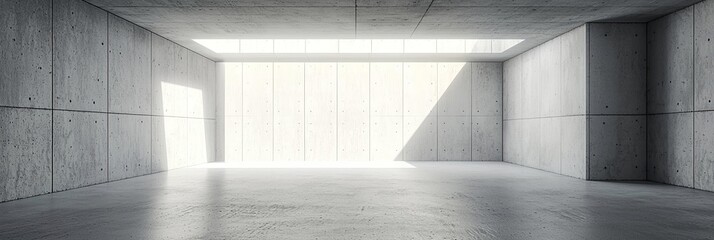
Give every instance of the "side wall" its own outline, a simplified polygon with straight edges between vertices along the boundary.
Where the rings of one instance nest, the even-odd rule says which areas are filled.
[[[648,107],[648,129],[647,133],[648,159],[647,179],[653,181],[705,190],[714,191],[714,104],[712,100],[714,96],[714,45],[711,40],[714,36],[714,1],[705,1],[693,6],[648,23],[648,81],[647,85]]]
[[[444,161],[457,160],[502,161],[502,63],[358,62],[346,62],[294,63],[276,62],[248,63],[218,63],[218,158],[227,162],[238,161],[370,161],[419,160]]]
[[[587,35],[586,26],[582,26],[526,52],[504,63],[504,161],[583,179],[587,177],[586,158],[586,85]]]
[[[0,1],[0,46],[0,163],[0,202],[137,176],[208,161],[213,155],[215,63],[133,24],[79,0]],[[171,148],[182,150],[183,161],[164,157]],[[182,112],[163,112],[168,106],[186,109]],[[166,143],[168,138],[178,143]]]
[[[646,124],[645,112],[646,98],[645,91],[646,37],[644,24],[590,23],[573,30],[507,61],[504,66],[504,161],[589,180],[645,180],[646,162],[645,138]]]

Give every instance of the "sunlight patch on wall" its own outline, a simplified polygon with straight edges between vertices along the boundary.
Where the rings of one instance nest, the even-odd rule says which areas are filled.
[[[165,82],[161,82],[161,90],[163,109],[172,106],[183,105],[195,112],[194,116],[188,117],[184,115],[180,116],[166,116],[161,118],[159,127],[163,127],[163,139],[159,138],[161,142],[159,151],[163,150],[165,165],[165,169],[173,169],[210,162],[207,142],[213,137],[208,135],[206,129],[204,107],[203,94],[202,90]],[[176,97],[185,93],[186,98]]]
[[[187,88],[188,103],[189,109],[195,110],[195,115],[188,119],[188,142],[190,150],[188,154],[188,164],[191,165],[205,163],[213,160],[208,158],[207,150],[208,151],[206,142],[208,141],[205,121],[201,118],[205,117],[204,110],[203,93],[201,89]]]

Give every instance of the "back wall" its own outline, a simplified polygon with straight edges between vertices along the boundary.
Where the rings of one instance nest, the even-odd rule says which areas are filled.
[[[502,63],[427,62],[246,62],[242,63],[218,63],[217,138],[217,156],[219,161],[396,161],[438,160],[443,161],[502,161]]]

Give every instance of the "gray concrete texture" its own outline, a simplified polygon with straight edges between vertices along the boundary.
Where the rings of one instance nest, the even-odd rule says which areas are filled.
[[[109,14],[109,108],[109,112],[118,113],[141,114],[147,115],[151,114],[152,79],[151,62],[151,34],[150,32],[114,15]]]
[[[107,41],[108,13],[84,2],[75,0],[53,0],[53,24],[52,28],[53,34],[53,109],[107,112],[108,106],[107,86],[108,54]]]
[[[152,173],[152,147],[167,146],[167,142],[153,144],[151,111],[152,95],[152,33],[136,25],[79,0],[42,1],[0,1],[2,29],[0,72],[0,105],[2,116],[0,140],[3,154],[0,169],[0,202]],[[167,86],[167,106],[188,108],[190,93],[199,98],[190,100],[202,113],[189,120],[187,113],[181,116],[184,123],[179,130],[162,125],[157,125],[154,135],[166,138],[167,132],[176,131],[186,134],[182,139],[189,144],[180,146],[186,153],[169,160],[175,168],[203,163],[214,159],[215,125],[214,114],[215,63],[199,55],[200,61],[191,66],[190,72],[199,73],[197,84],[185,82]],[[174,95],[184,89],[188,93],[179,99]],[[186,48],[170,43],[172,48],[187,52]],[[164,92],[159,91],[155,94],[161,99]],[[54,53],[50,47],[54,40]],[[54,73],[51,64],[54,60]]]
[[[646,141],[647,121],[645,116],[646,112],[647,98],[646,90],[647,82],[647,60],[646,24],[624,23],[593,23],[587,25],[588,37],[588,68],[587,93],[588,105],[587,109],[588,117],[588,180],[644,180],[646,176]]]
[[[215,114],[216,108],[215,104],[216,98],[215,92],[216,84],[215,78],[216,72],[215,63],[212,61],[194,52],[189,52],[188,59],[188,79],[186,84],[187,90],[188,112],[186,116],[196,118],[204,118],[215,119]]]
[[[191,40],[197,38],[319,38],[490,38],[504,39],[523,38],[525,42],[504,54],[492,55],[473,54],[458,61],[504,61],[588,22],[646,22],[698,2],[694,0],[660,1],[644,0],[612,1],[564,0],[533,3],[529,0],[498,1],[494,0],[484,1],[381,1],[372,0],[358,1],[294,1],[228,1],[187,1],[179,0],[151,1],[121,0],[117,1],[101,0],[88,1],[190,48],[215,60],[226,61],[240,61],[235,55],[214,53]]]
[[[471,95],[471,116],[502,116],[503,110],[503,63],[485,63],[477,62],[472,64],[471,75]]]
[[[694,49],[693,42],[693,26],[694,22],[693,13],[694,6],[651,22],[647,26],[648,31],[647,40],[648,65],[647,70],[647,114],[692,111],[694,107],[693,98],[693,69],[693,54]]]
[[[686,113],[678,113],[655,115],[648,115],[647,147],[648,151],[647,162],[648,169],[647,174],[647,179],[653,181],[666,183],[688,187],[693,187],[693,148],[694,144],[693,140],[694,124],[693,120],[694,114],[690,112]]]
[[[643,180],[646,178],[647,154],[646,142],[648,122],[647,117],[643,115],[627,116],[588,116],[588,179],[591,180]]]
[[[695,101],[694,105],[696,110],[714,110],[714,43],[712,40],[714,37],[714,29],[710,28],[714,22],[714,1],[704,1],[694,6],[694,16],[696,24],[694,26],[694,63],[697,67],[694,69],[695,95]]]
[[[586,140],[584,118],[586,102],[586,84],[585,61],[587,56],[586,49],[586,27],[582,26],[554,39],[504,63],[503,70],[504,132],[503,136],[504,152],[504,160],[509,162],[584,179],[588,177],[585,170],[586,160],[585,144]],[[576,116],[580,116],[580,125]]]
[[[343,161],[443,160],[448,161],[502,161],[502,123],[502,63],[378,62],[374,63],[334,62],[312,63],[219,63],[218,86],[226,87],[218,96],[218,156],[225,162],[242,161],[338,160]]]
[[[646,119],[645,115],[646,97],[646,37],[644,24],[594,23],[577,28],[516,57],[504,63],[504,147],[507,154],[505,161],[575,177],[593,180],[643,180],[646,176]]]
[[[714,10],[714,1],[705,1],[659,19],[648,24],[649,37],[648,86],[648,135],[647,139],[648,149],[648,180],[705,190],[713,191],[714,168],[712,164],[711,113],[712,108],[711,97],[712,62],[711,33],[712,14]]]
[[[576,155],[561,154],[561,161],[577,159],[576,164],[561,162],[559,171],[594,180],[641,180],[646,178],[653,181],[711,190],[712,169],[709,153],[709,114],[712,62],[710,29],[706,23],[710,22],[714,3],[709,0],[646,24],[628,24],[594,23],[581,27],[588,32],[579,35],[577,29],[511,59],[504,64],[504,157],[506,161],[556,172],[553,154],[541,154],[546,148],[552,153],[555,147],[551,144],[556,138],[545,134],[559,134],[576,139],[586,137],[587,144],[577,144],[583,141],[569,141],[566,149]],[[568,124],[560,123],[560,129],[553,128],[544,117],[551,118],[559,114],[573,117]],[[552,72],[561,72],[560,88],[565,90],[554,92],[555,84]],[[560,64],[575,63],[573,67],[560,67],[556,58],[558,50],[561,55]],[[584,119],[574,120],[582,115],[587,117],[586,132],[582,132]],[[577,163],[589,163],[584,169]],[[561,48],[553,47],[558,40]],[[554,96],[561,93],[559,102]]]
[[[8,1],[0,2],[0,29],[0,80],[0,106],[47,108],[52,108],[51,97],[52,86],[51,43],[52,36],[51,27],[52,16],[51,9],[51,0],[34,0],[30,1],[22,0]]]
[[[152,145],[151,116],[115,114],[109,114],[108,118],[109,124],[109,137],[108,141],[109,147],[108,158],[109,180],[117,180],[151,173],[151,161],[152,157],[151,152]]]
[[[629,24],[589,23],[587,27],[588,31],[588,105],[587,110],[588,114],[646,114],[646,86],[647,82],[646,67],[647,46],[646,41],[647,24]]]
[[[710,191],[714,191],[714,112],[694,112],[694,154],[693,170],[694,176],[694,187],[697,189],[701,189]]]
[[[587,25],[583,25],[575,29],[560,36],[561,40],[561,62],[568,65],[560,68],[561,72],[560,94],[561,98],[560,105],[561,114],[567,116],[587,114],[587,61],[588,57],[587,52]]]
[[[503,161],[502,138],[503,130],[502,126],[503,122],[501,116],[484,117],[478,116],[472,116],[471,121],[472,126],[471,127],[472,134],[471,139],[471,159],[475,159],[483,161]]]
[[[10,108],[0,107],[0,202],[52,192],[52,122],[51,111],[47,110]]]
[[[108,171],[107,167],[108,161],[108,135],[107,113],[101,113],[80,112],[60,111],[53,111],[53,132],[52,136],[53,152],[53,172],[52,176],[53,182],[53,191],[61,191],[73,188],[85,186],[108,181]]]
[[[561,127],[560,131],[561,137],[561,174],[569,176],[584,178],[587,176],[588,162],[587,138],[588,134],[587,125],[587,116],[572,116],[568,117],[560,118]]]
[[[714,193],[645,182],[618,182],[584,181],[502,162],[416,162],[411,169],[182,169],[6,203],[0,204],[1,239],[49,238],[56,239],[116,238],[149,239],[160,238],[223,239],[544,239],[710,239],[714,220]]]
[[[152,95],[153,99],[152,104],[152,114],[155,115],[181,117],[188,117],[188,109],[187,102],[188,98],[187,85],[188,78],[187,74],[188,66],[188,51],[184,48],[156,34],[152,34]]]

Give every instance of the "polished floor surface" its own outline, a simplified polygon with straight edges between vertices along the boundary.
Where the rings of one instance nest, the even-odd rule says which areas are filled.
[[[589,182],[505,163],[472,162],[430,163],[409,163],[414,168],[390,167],[368,169],[331,167],[321,168],[272,168],[268,167],[228,168],[188,168],[0,204],[0,239],[241,239],[714,239],[714,193],[646,182]]]

